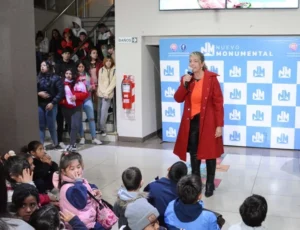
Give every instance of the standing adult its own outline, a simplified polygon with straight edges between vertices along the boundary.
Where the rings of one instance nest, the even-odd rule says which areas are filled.
[[[67,69],[72,69],[74,73],[76,70],[76,66],[74,62],[71,58],[72,49],[68,46],[62,50],[62,60],[59,62],[57,64],[55,68],[55,73],[59,75],[62,78],[66,77],[64,75]],[[62,113],[62,105],[59,104],[58,107],[57,116],[56,120],[57,122],[57,133],[58,141],[60,148],[65,149],[66,147],[63,142],[64,124],[64,117]],[[67,126],[66,129],[67,130],[68,130]]]
[[[60,33],[57,29],[53,29],[52,32],[52,37],[49,44],[50,46],[49,51],[50,53],[53,57],[55,63],[59,62],[61,59],[62,58],[60,54],[59,55],[59,50],[63,49],[61,47],[62,37]]]
[[[64,96],[64,87],[60,77],[53,73],[54,67],[47,61],[43,61],[41,64],[41,70],[38,76],[37,90],[38,92],[38,104],[39,118],[40,140],[42,144],[44,144],[45,136],[45,131],[46,127],[48,127],[54,146],[58,148],[58,141],[56,129],[57,106]]]
[[[220,157],[224,152],[222,136],[222,128],[224,125],[224,116],[223,97],[220,85],[217,79],[218,74],[208,71],[204,61],[205,61],[204,55],[199,52],[191,52],[189,59],[189,66],[191,67],[193,74],[187,74],[182,77],[180,85],[174,96],[175,101],[179,103],[185,102],[183,114],[177,138],[174,149],[174,153],[179,156],[181,160],[186,160],[186,152],[190,152],[190,158],[192,170],[192,174],[200,176],[200,170],[201,160],[206,159],[207,176],[205,196],[208,197],[212,196],[215,189],[214,182],[216,166],[216,158]]]

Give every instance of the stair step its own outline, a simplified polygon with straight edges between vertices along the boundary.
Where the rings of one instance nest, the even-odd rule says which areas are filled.
[[[118,136],[117,132],[107,132],[107,134],[104,138],[102,135],[98,134],[96,135],[98,139],[104,142],[117,142],[118,140]],[[52,142],[51,141],[51,139],[50,134],[48,130],[47,129],[45,134],[46,136],[46,141]],[[87,141],[91,141],[92,139],[90,133],[85,133],[85,138]],[[69,135],[66,131],[63,136],[63,139],[68,139],[69,141]],[[78,137],[79,139],[79,136]]]

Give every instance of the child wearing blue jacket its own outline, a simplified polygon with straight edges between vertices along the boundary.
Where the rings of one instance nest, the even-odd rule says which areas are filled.
[[[187,175],[188,170],[186,165],[183,161],[178,161],[171,166],[168,170],[168,174],[167,177],[163,177],[159,179],[157,178],[152,182],[145,187],[144,191],[149,193],[148,198],[148,202],[154,206],[158,210],[159,214],[158,220],[161,226],[166,227],[164,220],[164,214],[167,207],[170,202],[174,200],[178,197],[177,190],[177,183],[182,177]]]
[[[200,177],[196,175],[189,175],[184,177],[179,181],[177,186],[178,194],[178,198],[170,202],[165,212],[165,222],[169,230],[177,229],[192,230],[198,229],[215,230],[220,230],[219,225],[218,227],[217,219],[214,213],[206,210],[204,210],[203,203],[201,200],[202,194],[202,183]]]

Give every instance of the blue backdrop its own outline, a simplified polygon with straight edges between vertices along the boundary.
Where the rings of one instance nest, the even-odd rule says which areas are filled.
[[[187,72],[190,52],[197,51],[204,53],[209,70],[216,72],[220,75],[219,80],[224,95],[225,125],[223,131],[224,145],[290,149],[300,149],[300,46],[300,38],[296,37],[229,37],[223,38],[160,39],[160,59],[163,131],[163,141],[175,142],[178,132],[183,108],[183,104],[176,103],[173,98],[175,92],[179,86],[180,78]]]

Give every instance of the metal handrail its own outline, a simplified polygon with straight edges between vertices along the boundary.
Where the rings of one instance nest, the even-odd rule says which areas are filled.
[[[76,54],[79,49],[82,48],[82,47],[89,38],[89,37],[94,31],[98,26],[98,24],[102,23],[114,7],[115,6],[113,3],[105,13],[95,25],[89,32],[86,37],[81,43],[74,51],[74,54],[73,52],[72,57]]]
[[[64,10],[63,10],[52,20],[48,23],[42,31],[45,33],[63,14],[76,2],[76,0],[72,0],[70,4],[67,5],[69,6],[66,6]]]

